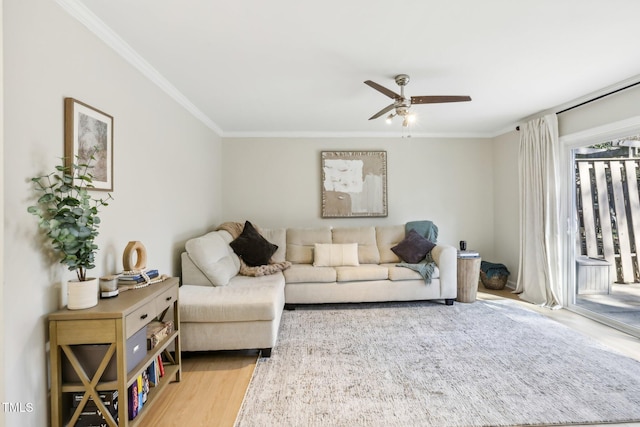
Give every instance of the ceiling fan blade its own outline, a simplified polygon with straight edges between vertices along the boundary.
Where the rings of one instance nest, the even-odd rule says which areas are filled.
[[[395,107],[395,103],[393,103],[391,104],[369,118],[369,120],[375,119],[385,114],[390,111]]]
[[[422,104],[441,103],[458,102],[462,102],[471,101],[471,97],[467,96],[411,96],[411,104]]]
[[[397,99],[402,97],[401,96],[393,91],[382,86],[370,80],[368,80],[364,82],[364,83],[389,97],[393,99]]]

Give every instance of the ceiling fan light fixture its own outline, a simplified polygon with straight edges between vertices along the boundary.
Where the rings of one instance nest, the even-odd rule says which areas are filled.
[[[386,122],[387,124],[391,124],[395,115],[394,113],[390,113],[386,118]]]
[[[402,126],[407,127],[412,123],[416,121],[416,116],[409,111],[410,107],[415,104],[431,104],[455,102],[464,102],[471,101],[471,96],[454,96],[434,95],[405,97],[404,90],[409,81],[409,76],[405,74],[400,74],[395,77],[395,82],[400,88],[400,94],[389,89],[370,80],[366,80],[364,83],[374,89],[395,101],[368,119],[372,120],[382,116],[391,110],[395,109],[395,112],[390,114],[386,117],[386,122],[390,124],[395,116],[403,117]]]

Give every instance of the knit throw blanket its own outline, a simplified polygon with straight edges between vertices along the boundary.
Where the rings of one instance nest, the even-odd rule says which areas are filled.
[[[493,263],[485,261],[481,261],[481,270],[486,274],[487,278],[492,278],[496,276],[509,276],[510,272],[505,265],[498,263]]]
[[[430,284],[436,265],[432,257],[431,252],[430,251],[423,260],[416,264],[403,262],[396,265],[398,266],[408,268],[418,272],[422,277],[426,284]],[[436,244],[438,235],[438,228],[432,221],[424,220],[422,221],[415,221],[407,222],[405,226],[405,233],[407,233],[411,230],[414,230],[432,242]]]
[[[291,266],[291,262],[287,261],[281,262],[275,262],[272,258],[267,265],[253,266],[248,266],[241,257],[239,257],[240,263],[240,268],[239,273],[242,275],[256,277],[274,274],[287,269]],[[216,231],[223,230],[229,232],[234,240],[242,233],[244,227],[244,223],[234,222],[225,222],[216,228]],[[259,227],[254,225],[257,231],[261,234]]]

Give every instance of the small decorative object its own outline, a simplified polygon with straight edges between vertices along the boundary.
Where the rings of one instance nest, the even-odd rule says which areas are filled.
[[[467,242],[463,240],[462,240],[459,242],[460,248],[461,251],[466,251],[467,246]]]
[[[165,280],[170,277],[164,274],[159,274],[158,270],[152,269],[147,269],[147,254],[145,246],[139,241],[130,241],[125,248],[123,255],[123,267],[124,271],[118,276],[117,285],[120,292],[129,290],[142,288]],[[134,264],[134,254],[136,258]]]
[[[101,277],[99,282],[100,286],[100,294],[101,298],[109,298],[117,296],[119,294],[118,285],[118,276],[116,275]]]
[[[80,163],[88,163],[91,159],[94,165],[92,173],[93,190],[113,191],[113,117],[73,98],[65,98],[65,152],[66,166],[71,167],[74,158]]]
[[[339,217],[387,217],[387,168],[385,151],[327,151],[321,153],[322,183],[322,218]]]
[[[139,241],[130,241],[125,248],[123,255],[123,269],[126,271],[141,271],[147,268],[147,255],[145,246]],[[135,252],[136,258],[136,263],[133,262],[133,256]]]
[[[98,279],[86,277],[87,270],[94,268],[95,253],[99,247],[93,242],[98,235],[100,220],[98,213],[99,208],[107,205],[112,196],[108,194],[106,198],[93,199],[88,190],[93,189],[91,169],[93,157],[90,155],[89,162],[58,166],[55,171],[47,175],[35,177],[31,179],[37,192],[41,194],[36,205],[28,207],[27,211],[39,218],[39,226],[50,240],[54,250],[62,256],[60,262],[66,265],[70,271],[75,271],[79,283],[69,280],[67,288],[69,309],[82,309],[98,305]]]

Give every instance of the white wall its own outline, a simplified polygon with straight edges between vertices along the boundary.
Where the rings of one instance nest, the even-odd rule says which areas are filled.
[[[459,240],[467,240],[470,247],[479,250],[488,257],[493,257],[494,241],[494,210],[492,141],[488,139],[362,138],[340,139],[336,138],[245,138],[239,139],[223,139],[223,218],[229,221],[243,221],[247,219],[263,227],[309,227],[327,225],[337,226],[399,224],[412,220],[428,219],[434,221],[439,228],[441,241],[457,246]],[[388,196],[388,218],[376,218],[321,219],[321,151],[382,150],[387,151]]]
[[[493,222],[494,226],[494,249],[495,259],[490,261],[502,263],[508,268],[511,274],[509,278],[509,286],[515,288],[518,273],[520,232],[519,225],[519,172],[518,165],[519,143],[519,134],[515,130],[493,139],[493,150],[494,172],[493,178],[494,206],[493,210],[494,214]]]
[[[59,308],[59,291],[61,283],[73,275],[60,264],[50,260],[42,248],[35,218],[25,211],[34,200],[28,177],[51,171],[63,155],[63,97],[73,97],[114,116],[114,201],[103,211],[95,276],[121,271],[122,251],[129,240],[141,240],[147,248],[149,265],[169,274],[179,274],[179,254],[188,238],[202,233],[221,220],[221,139],[188,113],[51,0],[4,0],[4,155],[4,298],[2,311],[4,318],[4,365],[3,388],[5,401],[33,405],[33,412],[5,414],[7,425],[40,427],[48,424],[47,363],[47,314]]]
[[[640,85],[605,97],[565,112],[558,115],[559,133],[560,137],[581,131],[612,123],[637,116],[640,116]]]
[[[3,32],[0,32],[0,188],[4,188],[4,102],[3,49]],[[0,272],[4,270],[4,228],[0,227]],[[0,315],[0,349],[5,349],[4,340],[4,315]],[[4,351],[0,350],[0,379],[5,378],[4,369]],[[4,196],[0,200],[0,223],[4,225]],[[0,307],[4,306],[3,290],[5,281],[3,276],[0,285]],[[0,402],[5,402],[4,384],[0,386]],[[0,427],[5,427],[5,418],[4,411],[0,411]],[[3,10],[3,0],[0,0],[0,22],[2,22]]]

